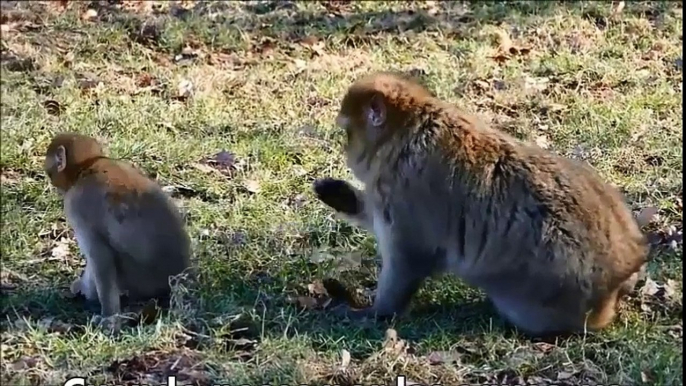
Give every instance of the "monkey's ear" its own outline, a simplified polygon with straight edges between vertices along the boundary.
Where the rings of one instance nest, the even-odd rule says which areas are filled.
[[[368,123],[375,127],[380,127],[384,125],[386,120],[386,114],[387,110],[382,96],[378,94],[374,94],[371,98],[369,103],[365,111]]]
[[[66,157],[66,150],[64,146],[59,146],[56,150],[54,156],[54,164],[56,167],[57,172],[63,172],[66,167],[67,162]]]

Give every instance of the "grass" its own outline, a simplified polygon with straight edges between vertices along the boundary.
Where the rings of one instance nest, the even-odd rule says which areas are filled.
[[[334,277],[355,288],[373,287],[376,280],[373,237],[336,219],[311,193],[311,181],[323,175],[351,179],[340,150],[342,135],[333,124],[339,100],[351,80],[372,70],[400,70],[418,74],[437,95],[476,113],[495,126],[564,155],[586,159],[606,179],[622,188],[633,209],[658,208],[653,236],[682,230],[682,11],[680,3],[629,2],[620,10],[616,3],[482,2],[469,4],[434,2],[234,2],[197,4],[162,2],[146,9],[140,4],[92,5],[96,12],[87,13],[88,4],[22,3],[2,5],[2,303],[2,384],[61,384],[69,377],[86,376],[89,384],[157,383],[176,373],[179,384],[366,384],[393,384],[396,375],[424,384],[554,382],[561,384],[682,385],[682,247],[679,241],[658,249],[649,267],[649,279],[630,297],[615,325],[602,333],[547,342],[526,339],[507,326],[483,300],[483,294],[451,278],[428,281],[414,301],[409,316],[388,325],[348,325],[318,309],[301,309],[317,297],[319,279]],[[119,337],[109,337],[88,325],[91,313],[64,293],[84,263],[63,216],[60,199],[49,187],[40,167],[48,141],[58,131],[74,131],[99,137],[113,157],[129,159],[170,191],[184,211],[200,273],[199,288],[179,289],[171,310],[150,323],[125,329]],[[503,30],[512,42],[494,39]],[[384,335],[387,328],[395,329],[397,337]],[[496,55],[498,47],[512,55]]]

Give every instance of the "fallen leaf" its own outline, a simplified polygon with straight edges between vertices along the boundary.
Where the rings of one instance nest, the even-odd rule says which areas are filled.
[[[92,9],[88,9],[81,15],[81,19],[85,21],[89,21],[97,17],[98,16],[98,12],[94,9],[90,8]]]
[[[545,77],[539,78],[534,78],[527,76],[524,79],[524,89],[528,91],[543,92],[548,86],[549,78]]]
[[[678,290],[678,283],[671,279],[666,281],[666,283],[660,284],[649,278],[646,278],[644,285],[639,292],[641,299],[641,309],[646,312],[651,312],[651,306],[665,307],[670,305],[679,300],[680,296],[677,296]]]
[[[230,67],[235,70],[240,69],[246,65],[245,61],[234,53],[228,53],[217,52],[213,53],[210,53],[207,58],[209,64],[213,65]]]
[[[256,44],[252,44],[252,52],[269,58],[276,47],[276,43],[272,38],[268,37],[263,37],[260,42]]]
[[[490,88],[490,84],[487,82],[483,80],[478,79],[474,81],[474,84],[478,86],[481,90],[489,90]]]
[[[409,346],[405,340],[400,339],[396,330],[391,328],[386,330],[385,335],[384,350],[386,353],[390,353],[394,355],[401,355],[407,352],[409,348]]]
[[[210,174],[211,173],[219,172],[217,170],[207,165],[200,163],[191,163],[191,166],[202,172]]]
[[[390,328],[385,331],[385,341],[387,342],[391,341],[392,342],[396,342],[398,339],[398,335],[396,330],[391,328]]]
[[[22,283],[30,282],[29,278],[22,274],[12,271],[5,267],[0,270],[0,289],[4,291],[10,291],[16,289]]]
[[[240,338],[236,339],[227,339],[226,341],[229,348],[233,350],[251,350],[256,346],[257,342],[256,340],[244,338]]]
[[[183,79],[178,83],[177,90],[177,98],[181,100],[184,100],[188,98],[192,95],[194,87],[193,83],[189,80]]]
[[[644,158],[645,162],[652,166],[660,166],[664,164],[664,158],[658,155],[651,155]]]
[[[507,90],[508,88],[507,84],[503,81],[499,80],[494,80],[493,82],[493,86],[495,90],[500,90],[498,91]]]
[[[162,92],[163,86],[158,79],[147,73],[142,73],[137,77],[136,82],[136,86],[139,88],[132,93],[135,95],[148,91],[152,92],[154,94],[158,94]]]
[[[116,378],[131,381],[137,381],[134,383],[157,384],[166,384],[168,376],[175,376],[177,384],[190,384],[198,386],[209,386],[210,384],[207,374],[209,369],[203,363],[203,358],[199,352],[185,348],[174,351],[152,351],[123,360],[116,360],[106,367],[106,371]]]
[[[293,197],[289,197],[284,203],[286,207],[290,207],[291,206],[295,208],[295,209],[299,209],[303,207],[307,201],[307,197],[303,194],[299,194]]]
[[[320,248],[314,251],[310,257],[310,261],[316,264],[317,264],[330,260],[334,260],[335,256],[327,251],[326,249]]]
[[[676,325],[666,327],[667,331],[668,334],[672,337],[676,339],[683,339],[683,326],[678,324]]]
[[[94,74],[90,73],[86,73],[80,75],[77,80],[77,84],[79,88],[83,91],[88,91],[96,88],[103,85],[102,81]]]
[[[537,342],[533,344],[533,348],[545,354],[549,353],[554,350],[556,346],[552,344],[545,342]]]
[[[659,210],[655,207],[650,206],[644,208],[640,210],[636,217],[636,220],[641,228],[645,227],[651,223],[655,220]]]
[[[529,53],[531,49],[528,47],[519,46],[514,44],[514,43],[509,36],[508,33],[501,29],[496,31],[496,35],[498,46],[495,54],[490,57],[500,63],[501,63],[509,59],[513,56],[520,55],[525,55]]]
[[[326,53],[324,49],[326,44],[324,41],[320,41],[314,36],[307,36],[300,41],[301,45],[306,47],[314,53],[320,56],[324,56]]]
[[[259,181],[255,180],[247,180],[243,183],[248,192],[255,194],[260,193],[261,189]]]
[[[187,65],[196,59],[202,59],[206,56],[201,50],[192,48],[188,45],[182,49],[181,53],[177,54],[174,58],[174,62],[179,65]]]
[[[565,371],[561,371],[557,373],[557,380],[566,380],[571,378],[575,375],[573,373]]]
[[[193,166],[206,172],[213,171],[217,171],[228,177],[232,177],[234,173],[240,169],[240,165],[238,164],[234,154],[225,150],[222,150],[213,156],[202,159],[199,164]]]
[[[542,148],[543,149],[548,149],[549,147],[549,142],[547,136],[543,135],[541,135],[537,137],[535,141],[536,145]]]
[[[37,367],[40,362],[40,356],[23,356],[13,363],[12,364],[12,369],[16,371],[31,369]]]
[[[351,361],[351,356],[350,352],[344,349],[341,352],[341,363],[340,367],[343,369],[346,369],[349,365]]]
[[[69,246],[71,244],[71,240],[63,237],[58,241],[56,246],[52,249],[51,254],[52,258],[59,260],[65,260],[70,255]]]
[[[58,116],[64,111],[63,107],[57,101],[49,99],[43,102],[43,107],[46,109],[47,113],[51,115]]]
[[[3,168],[1,173],[0,176],[0,184],[5,185],[15,185],[19,184],[20,180],[20,174],[16,171],[10,169],[4,168]]]
[[[460,354],[456,352],[448,351],[434,351],[429,354],[426,358],[430,365],[451,364],[455,364],[460,362]]]
[[[625,2],[623,1],[619,1],[618,3],[613,9],[611,13],[610,18],[615,18],[619,16],[622,12],[625,6]]]
[[[641,290],[641,294],[644,296],[653,296],[659,292],[660,288],[658,284],[656,282],[649,278],[647,278],[645,283]]]
[[[317,296],[328,295],[327,291],[322,282],[320,281],[316,281],[307,285],[308,291],[311,295]]]
[[[355,269],[361,265],[362,259],[362,254],[358,252],[352,252],[346,253],[341,255],[339,261],[340,263],[337,268],[337,272],[343,272],[351,269]]]

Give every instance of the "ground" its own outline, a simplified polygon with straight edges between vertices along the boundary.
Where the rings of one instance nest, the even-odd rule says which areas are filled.
[[[180,2],[60,2],[2,3],[2,304],[2,384],[61,384],[70,377],[88,376],[88,384],[133,384],[163,381],[176,374],[178,383],[243,385],[392,384],[398,374],[417,384],[519,383],[682,385],[682,369],[682,12],[681,3],[454,2]],[[372,70],[400,70],[417,76],[440,97],[479,115],[493,126],[563,155],[587,160],[608,181],[621,188],[635,213],[652,221],[647,230],[654,248],[647,275],[624,305],[617,321],[604,332],[548,341],[528,339],[500,320],[481,293],[450,277],[431,280],[420,290],[407,317],[387,324],[349,324],[327,314],[323,278],[336,278],[365,297],[377,282],[374,237],[339,220],[312,195],[312,180],[325,176],[352,179],[341,154],[342,132],[333,125],[341,95],[353,79]],[[91,314],[78,299],[68,298],[68,286],[85,264],[64,217],[59,196],[49,187],[41,165],[48,141],[59,130],[91,134],[102,140],[111,156],[129,160],[162,185],[183,208],[200,274],[199,286],[177,287],[171,308],[158,316],[145,307],[148,320],[111,337],[88,324]]]

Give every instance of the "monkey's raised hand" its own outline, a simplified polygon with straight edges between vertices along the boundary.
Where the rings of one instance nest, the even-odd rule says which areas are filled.
[[[363,211],[364,205],[359,191],[349,183],[345,181],[331,178],[325,178],[314,181],[313,187],[318,199],[328,206],[340,213],[350,216],[354,216],[358,215]]]
[[[365,209],[364,192],[355,188],[349,183],[345,181],[331,178],[324,178],[315,181],[313,185],[314,190],[319,200],[336,211],[337,215],[348,221],[371,232],[373,224],[372,217]]]

